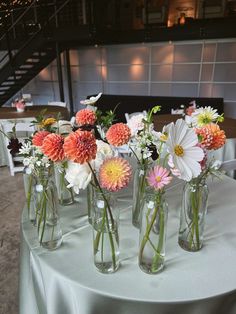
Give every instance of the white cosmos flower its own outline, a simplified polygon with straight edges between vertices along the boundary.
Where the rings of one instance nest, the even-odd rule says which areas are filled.
[[[100,93],[95,97],[93,96],[88,99],[82,100],[80,102],[81,104],[86,105],[92,105],[97,102],[97,100],[101,97],[102,93]]]
[[[217,109],[213,109],[213,108],[209,106],[207,107],[201,107],[197,109],[192,113],[191,118],[191,122],[193,126],[201,127],[205,125],[213,122],[216,121],[219,116],[218,112],[217,114]]]
[[[69,182],[68,188],[73,187],[74,190],[76,194],[79,194],[79,190],[82,189],[86,189],[91,180],[92,176],[91,170],[87,164],[80,164],[69,161],[68,164],[66,171],[65,179]]]
[[[193,178],[198,176],[201,171],[201,167],[199,162],[204,158],[204,153],[201,148],[196,146],[198,143],[198,138],[196,134],[193,129],[189,128],[186,123],[183,119],[178,119],[174,125],[173,121],[169,126],[168,131],[168,138],[166,142],[168,152],[170,153],[175,168],[180,171],[180,178],[184,180],[189,181]]]

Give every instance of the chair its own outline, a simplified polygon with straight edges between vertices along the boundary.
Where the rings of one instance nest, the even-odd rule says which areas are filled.
[[[66,107],[66,102],[56,101],[51,101],[53,102],[48,102],[48,105],[51,106],[55,106]]]
[[[31,122],[22,122],[16,123],[5,121],[2,124],[2,129],[5,134],[12,132],[12,129],[15,124],[16,128],[16,135],[20,142],[21,142],[26,138],[27,138],[35,131],[34,126],[31,126]],[[5,146],[7,158],[11,176],[14,176],[16,172],[22,172],[24,168],[23,164],[22,163],[24,157],[22,156],[12,156],[9,149],[7,147],[9,143],[9,139],[6,137],[4,137]]]
[[[147,115],[147,113],[145,109],[144,111],[140,112],[126,113],[125,114],[126,121],[128,124],[129,121],[132,117],[140,114]]]
[[[222,163],[220,167],[220,170],[222,170],[226,172],[226,174],[230,174],[229,175],[235,178],[236,178],[235,174],[236,166],[236,159],[231,159],[233,160],[229,160],[222,162]],[[231,172],[233,172],[234,171],[234,173],[232,173],[232,175],[231,174]]]

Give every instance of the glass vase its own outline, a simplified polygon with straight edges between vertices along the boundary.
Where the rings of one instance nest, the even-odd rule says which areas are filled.
[[[115,272],[118,268],[120,263],[119,260],[119,210],[115,205],[115,201],[113,197],[110,193],[102,192],[104,193],[96,192],[94,194],[94,202],[93,231],[93,239],[94,261],[95,266],[97,270],[103,273],[111,273]]]
[[[33,194],[34,196],[34,189],[36,182],[34,175],[31,173],[29,174],[25,168],[23,175],[23,180],[25,193],[26,197],[26,201],[28,216],[29,221],[35,226],[36,224],[36,217],[34,199]]]
[[[51,171],[50,170],[39,174],[36,178],[36,183],[34,193],[36,213],[36,217],[38,234],[39,241],[41,246],[49,250],[53,250],[58,248],[62,242],[62,234],[58,212],[59,203],[56,189]]]
[[[142,207],[142,203],[144,199],[146,183],[147,166],[143,165],[139,165],[135,172],[134,176],[133,185],[133,194],[132,219],[132,223],[135,227],[139,228],[140,226],[140,208]]]
[[[92,224],[93,210],[94,198],[94,194],[95,192],[93,187],[92,184],[89,184],[87,187],[87,201],[88,217],[88,221],[91,225]]]
[[[155,274],[162,270],[164,266],[165,252],[166,229],[168,212],[168,206],[165,200],[165,196],[163,192],[148,191],[145,195],[144,203],[142,210],[140,230],[139,247],[139,266],[141,270],[149,274]]]
[[[68,184],[69,184],[65,178],[65,167],[63,166],[59,168],[58,167],[54,167],[55,179],[56,186],[58,195],[59,203],[64,206],[69,205],[74,203],[74,196],[72,188],[67,188]]]
[[[181,211],[180,218],[180,222],[178,242],[181,247],[185,250],[193,252],[197,251],[201,249],[203,244],[203,237],[205,218],[206,213],[207,209],[208,193],[208,188],[205,180],[201,180],[199,183],[196,179],[186,183],[183,191]]]

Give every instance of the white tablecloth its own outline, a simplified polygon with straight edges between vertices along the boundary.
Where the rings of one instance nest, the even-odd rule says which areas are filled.
[[[217,180],[209,184],[210,192],[208,212],[206,219],[204,246],[201,251],[193,253],[182,250],[177,243],[177,236],[179,221],[180,200],[182,191],[182,185],[175,186],[167,192],[167,200],[169,204],[169,211],[165,269],[157,275],[149,275],[144,273],[139,269],[137,261],[138,241],[138,230],[131,225],[131,206],[130,189],[125,189],[125,195],[119,199],[119,205],[123,208],[121,212],[120,233],[120,246],[122,265],[115,274],[100,274],[93,265],[92,244],[92,232],[85,215],[86,209],[85,198],[81,198],[81,202],[76,206],[63,207],[60,211],[63,231],[63,244],[58,250],[49,252],[39,247],[36,238],[36,229],[32,227],[23,214],[22,222],[20,294],[20,314],[103,314],[107,313],[118,314],[165,314],[169,313],[192,314],[236,314],[236,181],[225,176],[221,181]]]

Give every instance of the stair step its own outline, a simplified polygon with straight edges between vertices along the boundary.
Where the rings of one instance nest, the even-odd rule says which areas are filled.
[[[1,84],[1,86],[11,86],[15,84],[15,80],[11,80],[13,81],[6,81]]]
[[[2,91],[6,91],[11,87],[9,86],[0,86],[0,90]]]
[[[30,69],[35,65],[29,64],[24,64],[20,66],[20,69]]]

